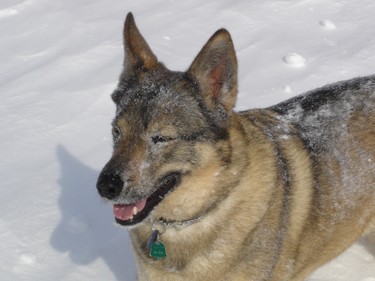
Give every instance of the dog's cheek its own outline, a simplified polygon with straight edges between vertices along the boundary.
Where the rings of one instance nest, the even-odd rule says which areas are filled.
[[[191,219],[201,215],[211,208],[214,203],[221,199],[216,197],[224,196],[222,192],[218,189],[222,186],[218,183],[221,181],[220,173],[224,170],[221,159],[213,146],[209,145],[200,145],[196,148],[200,153],[199,163],[194,168],[190,168],[189,174],[183,176],[181,184],[162,201],[155,210],[153,215],[156,219],[162,217],[169,220],[183,221]]]

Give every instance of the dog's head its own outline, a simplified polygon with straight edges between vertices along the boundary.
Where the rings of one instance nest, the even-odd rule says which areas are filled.
[[[115,117],[112,124],[114,147],[113,155],[100,174],[97,184],[98,193],[113,204],[116,221],[123,225],[134,225],[141,222],[151,214],[168,219],[188,219],[210,206],[209,202],[214,196],[211,191],[218,184],[215,180],[215,175],[230,158],[230,149],[224,145],[228,137],[228,128],[237,93],[237,63],[233,46],[229,33],[222,29],[216,32],[205,45],[186,72],[172,72],[159,62],[136,27],[133,16],[129,13],[126,19],[124,29],[124,42],[125,56],[123,69],[118,86],[112,95],[117,108]],[[188,204],[193,205],[190,200],[194,200],[195,209]]]

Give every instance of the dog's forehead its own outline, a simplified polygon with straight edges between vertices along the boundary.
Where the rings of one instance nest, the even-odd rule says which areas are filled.
[[[138,110],[154,110],[152,109],[165,110],[169,111],[178,107],[184,103],[187,98],[187,94],[183,91],[179,91],[170,86],[166,86],[158,84],[143,84],[136,87],[130,88],[117,88],[114,93],[114,95],[120,95],[120,97],[116,103],[117,109],[117,114],[121,114],[122,112]]]
[[[176,97],[176,86],[181,88],[181,86],[188,83],[184,78],[182,73],[169,71],[162,69],[165,71],[151,71],[148,73],[141,76],[139,75],[129,75],[123,74],[115,91],[113,92],[112,97],[119,108],[126,108],[130,103],[137,104],[142,104],[144,105],[152,101],[159,100],[167,101],[168,99]],[[178,96],[183,95],[185,91],[178,92]]]
[[[189,85],[189,81],[185,81],[181,76],[177,76],[172,79],[163,79],[159,80],[153,79],[143,80],[142,83],[137,83],[125,81],[119,85],[113,94],[117,106],[115,119],[125,118],[129,122],[133,123],[142,121],[143,127],[147,127],[148,124],[154,120],[159,120],[162,115],[164,120],[168,116],[174,119],[184,119],[185,115],[193,116],[194,115],[201,115],[198,103],[195,98],[194,89]]]

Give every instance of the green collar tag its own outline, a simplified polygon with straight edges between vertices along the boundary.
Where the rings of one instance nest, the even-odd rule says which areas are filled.
[[[158,240],[153,243],[152,244],[150,250],[150,256],[156,259],[157,260],[159,260],[166,257],[166,248],[164,244],[164,243],[159,240]]]
[[[202,220],[203,215],[189,220],[181,221],[167,221],[163,219],[155,220],[151,220],[152,226],[152,232],[147,241],[146,247],[149,252],[150,257],[154,258],[156,260],[161,260],[167,256],[165,244],[158,237],[166,231],[168,227],[174,227],[181,228],[189,226],[193,224]]]

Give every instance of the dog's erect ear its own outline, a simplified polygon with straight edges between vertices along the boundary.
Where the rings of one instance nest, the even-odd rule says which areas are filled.
[[[125,54],[124,65],[124,69],[130,69],[135,68],[145,70],[149,69],[153,67],[157,64],[157,58],[152,52],[146,41],[140,33],[135,23],[132,13],[128,13],[125,21],[123,35]]]
[[[194,60],[188,71],[198,82],[202,92],[205,101],[209,108],[214,109],[221,105],[227,113],[231,112],[235,105],[237,94],[237,61],[232,41],[229,32],[224,29],[220,29],[211,37]]]

